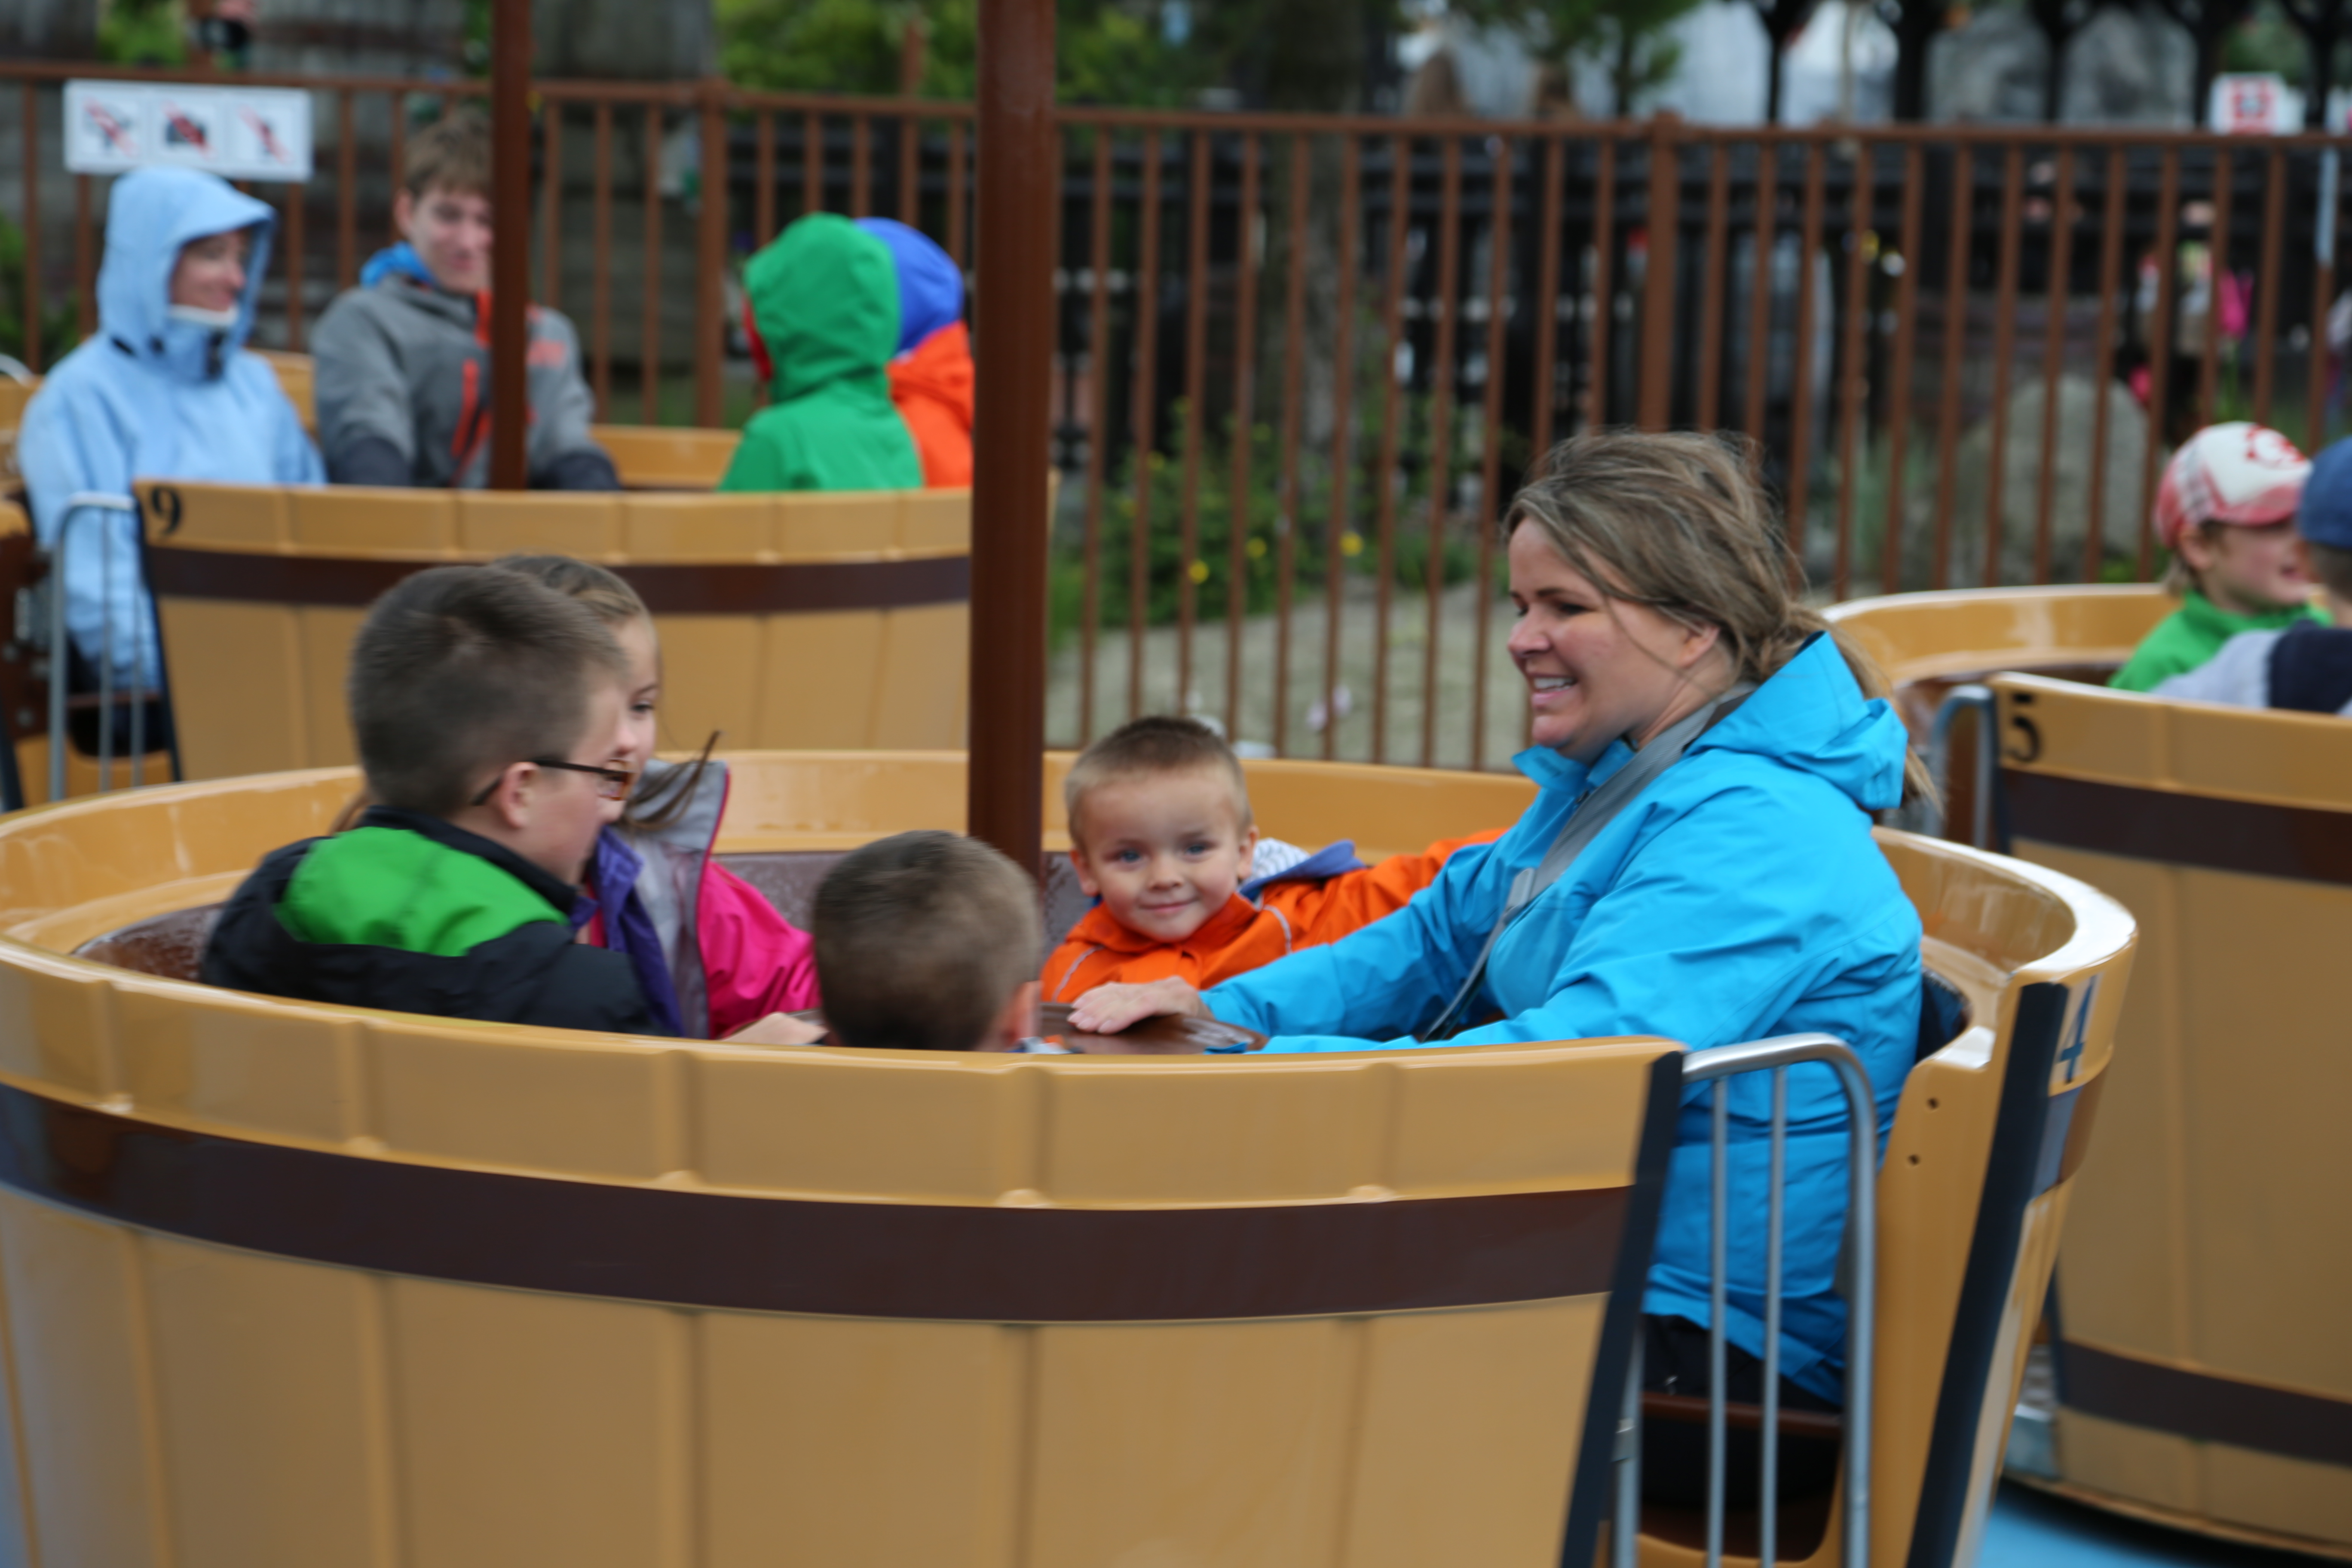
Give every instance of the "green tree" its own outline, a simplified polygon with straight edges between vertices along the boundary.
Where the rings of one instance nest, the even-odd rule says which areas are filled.
[[[718,0],[722,68],[730,81],[771,90],[894,93],[899,89],[904,30],[916,26],[924,34],[923,96],[967,100],[975,90],[978,0]],[[1220,78],[1223,62],[1187,38],[1171,39],[1160,5],[1129,5],[1108,0],[1058,0],[1059,89],[1065,100],[1150,106],[1187,104]]]
[[[98,31],[99,58],[112,62],[133,65],[169,66],[183,64],[185,55],[185,18],[178,0],[107,0],[100,12]]]
[[[1702,0],[1452,0],[1456,13],[1479,25],[1505,26],[1517,33],[1532,54],[1559,67],[1570,80],[1578,60],[1595,62],[1608,72],[1612,90],[1612,112],[1624,117],[1638,111],[1644,98],[1670,79],[1680,63],[1680,45],[1670,34],[1675,23],[1699,5]]]

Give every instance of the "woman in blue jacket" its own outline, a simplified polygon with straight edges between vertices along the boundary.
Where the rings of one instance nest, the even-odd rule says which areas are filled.
[[[1332,945],[1304,951],[1196,997],[1180,983],[1097,989],[1078,1004],[1074,1026],[1115,1028],[1151,1012],[1201,1011],[1271,1034],[1274,1053],[1357,1049],[1653,1035],[1700,1047],[1817,1030],[1852,1045],[1871,1076],[1884,1139],[1919,1039],[1922,925],[1870,834],[1871,814],[1899,805],[1912,773],[1905,733],[1876,674],[1790,591],[1790,566],[1769,508],[1739,451],[1707,436],[1606,433],[1564,442],[1515,501],[1506,525],[1516,623],[1508,647],[1528,687],[1536,746],[1516,759],[1539,794],[1508,836],[1461,852],[1405,909]],[[1836,1408],[1843,1401],[1845,1309],[1835,1281],[1846,1208],[1843,1100],[1826,1067],[1790,1070],[1782,1393],[1796,1407]],[[1674,1393],[1706,1392],[1709,1085],[1686,1090],[1646,1303],[1644,1383]],[[1733,1080],[1727,1392],[1735,1398],[1760,1397],[1769,1080],[1759,1074]],[[1690,1497],[1705,1428],[1649,1422],[1647,1477],[1659,1498]],[[1783,1445],[1787,1490],[1825,1487],[1836,1465],[1832,1445]],[[1601,826],[1547,886],[1533,877],[1585,807]],[[1735,1455],[1728,1479],[1753,1497],[1755,1469]]]
[[[245,351],[267,265],[274,218],[270,207],[204,172],[160,167],[137,170],[115,183],[109,200],[105,250],[97,283],[100,329],[49,372],[26,410],[17,450],[40,542],[53,549],[71,497],[84,491],[129,498],[134,479],[159,478],[249,483],[320,483],[326,478],[320,457],[267,362]],[[148,598],[138,580],[135,520],[129,514],[86,511],[73,523],[65,558],[68,626],[77,651],[94,668],[110,628],[115,681],[155,686],[160,668]],[[102,590],[101,529],[111,533],[110,594]]]

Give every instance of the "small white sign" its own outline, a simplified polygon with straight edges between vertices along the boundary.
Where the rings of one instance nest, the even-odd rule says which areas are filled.
[[[2208,121],[2210,129],[2233,134],[2289,134],[2303,130],[2304,95],[2287,84],[2280,74],[2266,73],[2224,73],[2217,76],[2211,85]]]
[[[131,81],[72,80],[64,96],[66,167],[76,174],[121,174],[141,166],[161,164],[200,168],[229,179],[290,182],[307,181],[312,174],[310,97],[301,89]]]

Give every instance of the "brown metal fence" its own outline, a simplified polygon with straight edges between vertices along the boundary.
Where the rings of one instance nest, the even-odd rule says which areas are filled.
[[[1071,109],[1061,111],[1055,460],[1066,472],[1055,554],[1054,739],[1078,742],[1133,711],[1180,706],[1221,717],[1235,737],[1288,753],[1492,766],[1519,742],[1523,708],[1504,656],[1496,515],[1535,457],[1559,437],[1600,424],[1722,428],[1752,437],[1812,582],[1832,597],[1900,588],[2146,576],[2158,564],[2146,519],[2163,451],[2201,422],[2261,418],[2316,447],[2340,421],[2341,316],[2333,352],[2339,142],[2147,131],[1933,127],[1729,131],[1679,123],[1526,123]],[[718,83],[648,86],[542,83],[535,213],[541,298],[576,317],[606,417],[731,424],[759,397],[730,340],[730,279],[743,255],[804,211],[898,216],[971,260],[971,110],[963,104],[746,93]],[[304,78],[318,95],[319,171],[310,185],[259,189],[284,215],[263,341],[299,349],[303,326],[387,235],[390,175],[410,128],[480,84]],[[28,298],[74,301],[73,331],[89,331],[102,188],[58,166],[58,67],[0,65],[18,98]],[[702,201],[709,169],[724,169],[724,203]],[[27,336],[36,364],[59,346]]]

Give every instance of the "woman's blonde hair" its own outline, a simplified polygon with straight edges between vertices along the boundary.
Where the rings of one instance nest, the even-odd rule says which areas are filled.
[[[1886,698],[1891,689],[1876,664],[1801,598],[1801,569],[1788,550],[1773,505],[1758,479],[1749,444],[1738,437],[1613,429],[1582,433],[1554,447],[1513,500],[1503,525],[1507,538],[1522,524],[1536,528],[1559,557],[1611,599],[1641,605],[1688,626],[1716,626],[1740,680],[1760,683],[1778,671],[1816,634],[1829,634],[1866,698]],[[1931,796],[1933,787],[1918,758],[1906,754],[1905,800]]]

